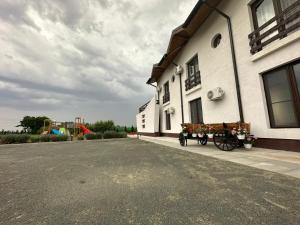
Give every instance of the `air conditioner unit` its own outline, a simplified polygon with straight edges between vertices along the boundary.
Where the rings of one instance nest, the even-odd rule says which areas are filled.
[[[167,110],[169,114],[173,115],[175,113],[175,109],[176,108],[172,107]]]
[[[212,101],[220,100],[223,99],[223,98],[225,94],[224,90],[222,88],[218,87],[219,88],[216,88],[212,90],[210,90],[207,94],[208,99]]]
[[[183,67],[181,66],[177,66],[176,69],[175,73],[177,74],[175,75],[181,75],[183,72]]]

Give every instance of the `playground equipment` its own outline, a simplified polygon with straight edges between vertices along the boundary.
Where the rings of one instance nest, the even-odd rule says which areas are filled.
[[[84,119],[80,117],[76,117],[75,119],[74,130],[74,136],[77,137],[80,133],[81,135],[81,130],[82,132],[82,134],[85,135],[90,133],[94,133],[87,128],[86,127],[84,124]]]

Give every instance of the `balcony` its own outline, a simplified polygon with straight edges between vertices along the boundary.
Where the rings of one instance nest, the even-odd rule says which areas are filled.
[[[170,93],[168,92],[167,91],[163,97],[163,104],[164,104],[170,101]]]
[[[188,78],[185,82],[185,90],[187,91],[200,84],[201,84],[201,80],[200,71],[198,71],[198,72]]]
[[[250,51],[252,55],[260,51],[273,42],[279,39],[282,39],[286,37],[295,30],[299,29],[300,25],[300,1],[298,1],[286,9],[280,14],[267,22],[257,29],[252,32],[249,36],[251,50]]]

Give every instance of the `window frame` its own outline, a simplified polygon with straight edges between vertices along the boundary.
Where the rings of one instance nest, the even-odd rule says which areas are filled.
[[[169,111],[165,110],[165,121],[166,121],[165,125],[165,129],[167,130],[171,130],[171,114],[167,112]]]
[[[262,74],[263,83],[264,87],[265,98],[266,100],[269,119],[270,128],[273,129],[296,128],[300,128],[300,87],[298,87],[296,79],[295,72],[293,68],[295,65],[300,63],[300,60],[298,60],[293,62],[279,67]],[[298,123],[298,125],[292,126],[280,126],[276,125],[271,101],[271,97],[269,93],[269,88],[266,81],[265,80],[267,75],[279,70],[283,70],[283,68],[286,72],[286,73],[288,80],[290,90],[295,113],[295,116]]]
[[[190,112],[190,119],[191,123],[196,124],[204,124],[203,109],[202,100],[201,96],[200,98],[197,98],[189,102]],[[194,102],[198,102],[198,101],[200,102],[201,112],[201,114],[199,114],[199,109],[198,105],[196,108],[197,112],[197,121],[200,123],[193,123],[196,121],[193,121],[192,105]]]
[[[189,79],[193,76],[195,76],[199,71],[200,73],[199,62],[198,54],[196,54],[186,63],[187,69],[187,79]],[[194,74],[190,74],[190,64],[193,63],[195,63],[193,62],[197,59],[198,67],[198,71],[196,71],[195,69]]]

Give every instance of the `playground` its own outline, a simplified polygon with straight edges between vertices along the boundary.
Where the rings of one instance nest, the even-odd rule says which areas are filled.
[[[94,133],[85,126],[85,124],[84,119],[80,117],[76,117],[74,122],[63,122],[53,121],[49,119],[44,120],[44,125],[42,135],[47,135],[51,134],[56,135],[63,135],[68,136],[70,140],[73,140],[73,138],[83,137],[85,135]]]

